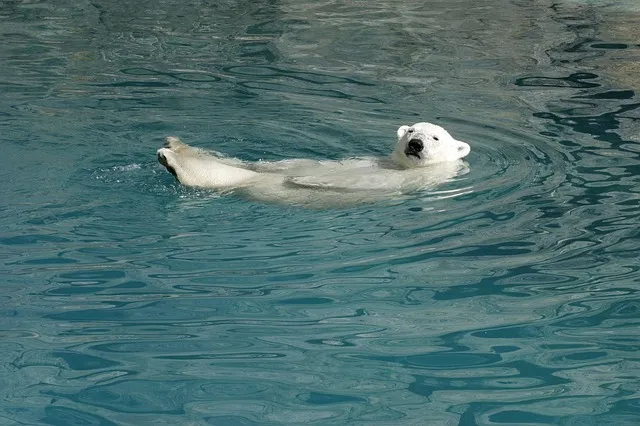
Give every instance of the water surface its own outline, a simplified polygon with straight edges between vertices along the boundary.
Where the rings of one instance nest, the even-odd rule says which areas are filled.
[[[34,1],[0,2],[0,118],[2,150],[0,223],[0,424],[105,425],[187,424],[196,425],[299,424],[582,424],[637,424],[640,412],[638,227],[640,159],[638,76],[640,12],[632,1],[499,1],[205,2],[92,0]],[[166,134],[246,160],[315,159],[386,155],[393,147],[396,127],[418,121],[437,122],[471,145],[469,173],[439,187],[399,200],[338,209],[304,209],[180,187],[154,158]]]

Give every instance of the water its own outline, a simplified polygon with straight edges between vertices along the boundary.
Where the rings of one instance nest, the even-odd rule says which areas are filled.
[[[0,424],[85,425],[405,424],[462,425],[515,424],[628,425],[640,422],[639,312],[640,106],[638,80],[640,12],[633,1],[405,1],[331,2],[23,1],[0,2],[0,123],[2,146],[0,225]],[[386,155],[392,149],[396,127],[422,120],[436,122],[472,145],[468,173],[431,191],[400,200],[333,209],[307,209],[180,187],[154,158],[166,134],[246,160],[315,159]]]

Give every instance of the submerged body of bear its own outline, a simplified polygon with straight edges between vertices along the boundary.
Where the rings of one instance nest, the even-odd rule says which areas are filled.
[[[245,162],[189,146],[175,137],[168,137],[164,146],[157,151],[158,161],[185,186],[237,191],[259,200],[309,205],[340,205],[379,200],[434,187],[458,175],[465,167],[461,160],[471,151],[467,143],[455,140],[444,128],[428,123],[418,123],[411,126],[403,126],[398,129],[398,139],[395,150],[389,158],[356,158],[339,161],[323,161],[296,159],[271,162]]]

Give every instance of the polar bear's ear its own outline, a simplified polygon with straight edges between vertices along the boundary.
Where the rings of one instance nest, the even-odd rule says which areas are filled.
[[[457,143],[457,152],[458,158],[463,158],[467,156],[470,152],[470,145],[464,142],[460,141],[456,141]]]
[[[398,139],[402,138],[406,133],[410,127],[411,126],[404,125],[397,129],[397,131]]]

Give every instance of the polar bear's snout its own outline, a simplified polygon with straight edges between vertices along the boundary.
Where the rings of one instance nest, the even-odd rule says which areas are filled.
[[[423,150],[424,146],[423,141],[417,138],[412,138],[408,143],[406,148],[405,149],[405,155],[410,156],[420,157],[420,152]]]

